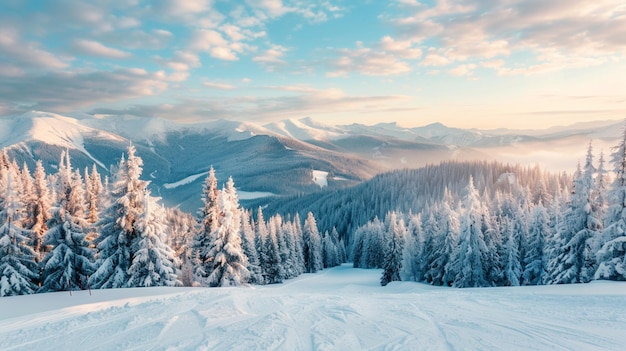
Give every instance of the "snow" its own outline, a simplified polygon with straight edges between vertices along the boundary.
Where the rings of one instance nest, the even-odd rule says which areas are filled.
[[[270,192],[252,191],[243,191],[238,189],[237,192],[238,198],[241,200],[250,200],[267,197],[276,196],[276,194]]]
[[[328,186],[328,182],[327,175],[328,177],[328,172],[317,170],[313,170],[313,182],[317,184],[321,188],[327,187]]]
[[[172,189],[185,185],[189,184],[193,182],[199,178],[208,174],[209,173],[208,171],[196,174],[184,178],[176,182],[163,184],[163,186],[167,189]]]
[[[306,274],[278,285],[231,288],[149,288],[94,290],[91,296],[85,291],[69,293],[65,292],[0,298],[0,350],[67,349],[249,350],[253,349],[326,350],[384,349],[423,350],[497,349],[506,350],[619,350],[626,342],[622,327],[626,324],[625,283],[601,282],[579,285],[462,289],[443,288],[410,282],[393,282],[384,288],[379,285],[381,270],[363,270],[344,265],[315,274]]]

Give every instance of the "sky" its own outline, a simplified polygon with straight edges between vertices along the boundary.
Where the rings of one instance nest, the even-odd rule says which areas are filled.
[[[308,117],[329,124],[396,122],[408,128],[438,122],[461,128],[539,128],[597,120],[622,119],[626,117],[626,3],[622,0],[439,0],[309,0],[164,0],[152,1],[130,0],[1,0],[0,5],[0,116],[16,115],[33,109],[58,113],[119,114],[164,118],[185,122],[225,119],[262,123]]]

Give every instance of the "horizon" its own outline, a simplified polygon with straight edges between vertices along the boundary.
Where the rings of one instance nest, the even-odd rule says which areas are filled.
[[[357,5],[338,0],[303,2],[294,0],[224,1],[197,0],[181,3],[171,0],[106,4],[69,0],[46,2],[8,0],[0,4],[0,116],[19,114],[32,109],[62,114],[75,111],[93,114],[128,114],[140,117],[157,117],[185,123],[219,119],[264,123],[308,117],[332,125],[390,123],[419,126],[438,122],[459,128],[496,129],[539,129],[599,120],[621,120],[626,114],[625,52],[626,9],[619,0],[607,0],[591,4],[582,0],[528,4],[520,1],[506,4],[445,0],[397,0],[392,2],[372,1]]]

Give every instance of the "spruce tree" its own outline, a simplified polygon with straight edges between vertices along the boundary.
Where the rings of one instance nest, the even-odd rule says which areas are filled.
[[[194,237],[191,249],[191,253],[194,264],[194,276],[196,281],[204,281],[210,273],[211,265],[209,251],[215,238],[211,236],[215,233],[219,225],[219,216],[217,179],[215,175],[215,171],[211,165],[207,178],[205,180],[202,191],[202,198],[203,206],[199,212],[199,217],[200,221],[199,228]]]
[[[463,205],[463,212],[460,223],[459,245],[455,251],[453,260],[448,264],[446,269],[450,271],[454,276],[453,287],[484,287],[493,285],[487,279],[486,273],[490,267],[485,267],[485,259],[487,252],[487,247],[484,241],[482,229],[483,227],[483,217],[484,209],[473,181],[472,176],[466,189],[466,194]]]
[[[117,288],[128,287],[130,277],[129,270],[134,258],[133,246],[139,235],[136,224],[143,212],[145,190],[149,182],[138,179],[141,177],[143,163],[142,159],[135,155],[136,150],[134,146],[129,145],[127,159],[122,158],[111,190],[112,202],[105,210],[98,224],[101,229],[100,234],[96,241],[98,253],[97,270],[90,278],[91,285],[95,288]]]
[[[23,229],[19,225],[20,212],[23,206],[14,187],[12,180],[13,176],[7,168],[0,167],[0,215],[0,297],[6,296],[30,294],[37,288],[33,282],[37,277],[37,264],[35,260],[35,252],[26,244],[31,231]]]
[[[179,263],[174,251],[166,242],[166,234],[165,211],[162,206],[157,204],[157,198],[152,197],[147,190],[144,196],[143,212],[141,213],[134,226],[137,233],[136,239],[132,244],[131,249],[133,253],[132,261],[128,271],[129,277],[128,286],[133,287],[173,286],[181,284],[177,277],[176,267]]]
[[[315,218],[311,212],[309,212],[305,221],[303,232],[304,249],[303,254],[307,273],[315,273],[323,269],[322,248],[321,238],[320,237]]]
[[[547,240],[551,237],[551,233],[549,223],[549,217],[547,212],[541,201],[532,210],[530,229],[529,242],[524,259],[526,265],[523,274],[525,285],[542,285],[547,277],[547,257],[546,252]]]
[[[397,216],[396,212],[392,212],[386,217],[387,227],[387,234],[389,238],[387,241],[387,246],[385,249],[385,254],[383,266],[383,271],[381,279],[381,285],[384,286],[393,281],[401,281],[400,273],[402,268],[402,257],[404,242],[404,238],[406,234],[406,229],[403,220]]]
[[[239,204],[234,183],[231,176],[228,180],[224,189],[218,193],[219,224],[214,234],[212,234],[213,239],[209,252],[210,261],[211,263],[208,278],[208,284],[213,287],[238,286],[247,283],[249,279],[249,272],[246,267],[247,265],[247,259],[243,252],[241,245],[240,230]]]
[[[626,127],[625,127],[621,138],[617,145],[613,148],[612,160],[614,167],[615,178],[611,185],[608,196],[610,205],[607,211],[606,226],[600,237],[600,249],[597,254],[598,268],[594,275],[595,279],[626,281]]]

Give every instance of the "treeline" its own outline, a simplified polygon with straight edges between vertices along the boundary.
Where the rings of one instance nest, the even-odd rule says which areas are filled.
[[[602,152],[596,166],[591,142],[583,166],[579,164],[569,187],[548,188],[548,178],[537,179],[536,191],[532,192],[526,187],[514,181],[508,189],[499,189],[494,193],[487,191],[479,192],[471,175],[462,192],[446,190],[442,200],[428,205],[417,213],[389,212],[383,222],[376,218],[355,231],[352,252],[355,267],[372,268],[384,268],[381,284],[397,280],[407,280],[454,287],[476,287],[584,283],[595,279],[626,280],[626,130],[624,136],[615,149],[612,157],[615,179],[610,183]]]
[[[143,162],[131,144],[126,155],[113,170],[114,176],[103,180],[95,165],[82,173],[72,168],[69,153],[63,151],[56,174],[47,175],[40,161],[32,175],[26,165],[20,167],[7,156],[6,150],[0,151],[0,296],[80,289],[190,285],[199,286],[231,286],[249,283],[256,284],[277,283],[305,272],[313,272],[339,264],[346,259],[345,249],[336,231],[319,234],[313,214],[308,214],[303,225],[298,214],[292,219],[274,216],[265,221],[259,208],[256,222],[252,220],[250,213],[240,207],[232,178],[219,190],[212,168],[206,180],[202,195],[204,206],[196,217],[162,206],[147,188],[149,182],[141,179]]]
[[[278,213],[285,214],[297,211],[302,216],[309,212],[315,213],[318,217],[318,225],[321,231],[330,230],[335,227],[346,243],[353,243],[355,230],[376,217],[383,219],[389,211],[408,213],[410,211],[417,213],[437,202],[441,201],[446,190],[454,194],[461,194],[471,175],[474,179],[475,187],[488,197],[493,198],[497,192],[510,192],[512,187],[521,187],[526,189],[531,199],[535,199],[541,191],[553,193],[571,186],[571,176],[564,173],[558,174],[547,172],[536,166],[511,165],[498,162],[477,161],[469,162],[447,161],[436,165],[431,165],[416,169],[405,169],[381,174],[362,184],[353,187],[291,198],[273,202],[266,209],[266,213]]]

